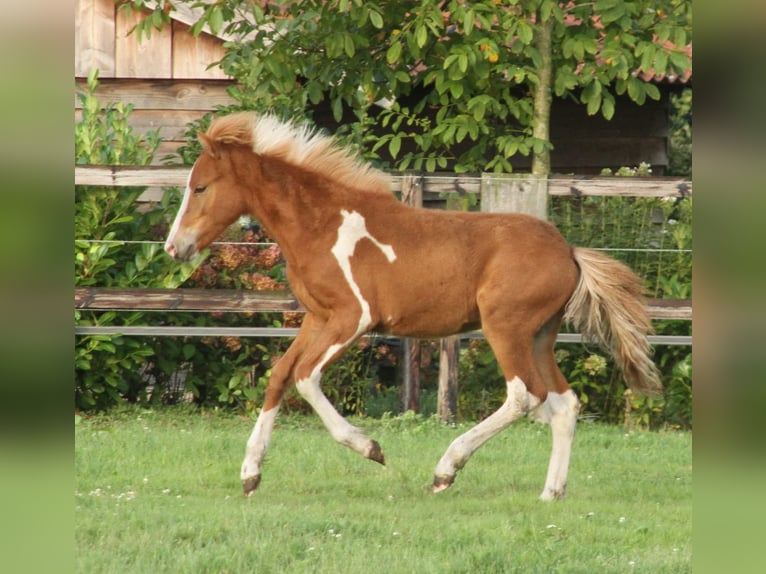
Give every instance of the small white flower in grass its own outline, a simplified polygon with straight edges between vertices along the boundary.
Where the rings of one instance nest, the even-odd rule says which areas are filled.
[[[400,536],[401,534],[400,532],[396,531],[395,531],[391,534],[395,537]]]
[[[548,529],[553,529],[557,528],[557,525],[553,524],[549,524],[545,527]]]
[[[620,517],[619,518],[619,523],[624,523],[626,520],[626,518],[622,516]]]
[[[149,480],[148,476],[143,478],[143,483],[146,484],[148,484]]]
[[[162,493],[165,494],[170,494],[171,490],[168,488],[166,488],[162,490]]]
[[[339,539],[343,536],[342,535],[341,533],[337,533],[336,535],[335,533],[335,538],[338,539]]]

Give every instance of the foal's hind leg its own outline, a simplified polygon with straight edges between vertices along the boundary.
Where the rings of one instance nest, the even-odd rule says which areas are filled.
[[[545,401],[534,411],[534,417],[541,422],[550,423],[552,433],[552,450],[545,485],[540,498],[546,501],[565,497],[570,458],[579,408],[579,402],[574,392],[569,386],[555,361],[553,351],[560,318],[554,318],[535,338],[535,353],[536,365],[549,391]]]
[[[523,332],[497,332],[485,325],[484,332],[506,377],[507,395],[505,402],[496,412],[453,441],[438,463],[434,473],[433,492],[439,492],[449,487],[454,481],[456,474],[467,462],[474,452],[491,438],[525,415],[540,404],[541,398],[529,391],[534,389],[545,394],[543,389],[535,389],[539,386],[533,362],[531,344],[532,336],[525,336]]]

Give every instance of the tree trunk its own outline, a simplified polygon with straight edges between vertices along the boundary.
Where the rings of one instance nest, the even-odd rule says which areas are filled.
[[[554,22],[553,15],[544,22],[540,22],[536,29],[535,46],[542,57],[543,65],[538,71],[539,80],[535,87],[534,96],[534,116],[533,137],[549,142],[550,112],[551,108],[553,67],[552,62],[552,33]],[[547,146],[541,152],[533,152],[531,173],[535,175],[547,177],[550,173],[550,151]]]

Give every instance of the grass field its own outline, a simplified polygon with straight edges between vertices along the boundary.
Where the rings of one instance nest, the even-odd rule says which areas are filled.
[[[441,573],[675,573],[691,571],[691,530],[692,498],[691,433],[628,432],[618,427],[581,423],[575,441],[567,500],[550,503],[539,501],[550,451],[550,428],[524,421],[514,425],[477,452],[449,490],[434,496],[430,491],[433,467],[452,439],[468,427],[447,427],[436,420],[413,417],[354,420],[382,444],[389,465],[383,468],[334,443],[315,417],[283,417],[278,420],[259,490],[249,499],[242,497],[237,473],[253,420],[230,415],[168,408],[155,410],[124,410],[110,415],[76,420],[75,540],[77,572],[150,573]]]

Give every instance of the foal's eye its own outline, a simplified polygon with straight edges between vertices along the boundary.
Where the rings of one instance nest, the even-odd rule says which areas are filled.
[[[194,188],[194,193],[199,194],[199,193],[203,193],[207,188],[207,186],[199,185]]]

